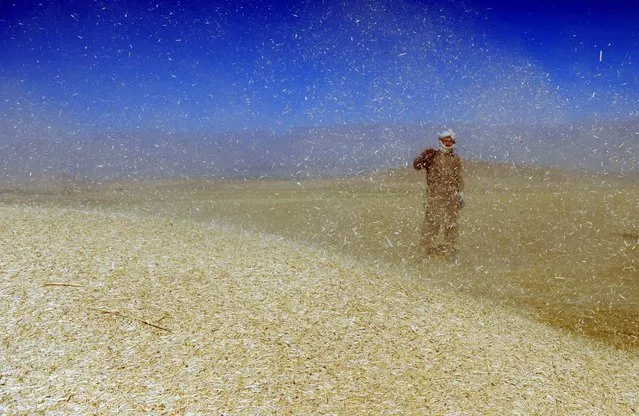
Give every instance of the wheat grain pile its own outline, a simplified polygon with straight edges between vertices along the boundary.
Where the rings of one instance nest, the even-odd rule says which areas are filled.
[[[639,357],[551,328],[506,310],[433,287],[428,276],[415,276],[380,265],[361,264],[331,252],[297,245],[276,236],[251,234],[225,224],[207,224],[112,212],[8,205],[0,208],[0,414],[255,415],[334,415],[437,414],[445,415],[524,414],[636,414],[639,410]]]

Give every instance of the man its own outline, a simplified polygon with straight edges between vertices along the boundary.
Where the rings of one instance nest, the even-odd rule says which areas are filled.
[[[455,257],[457,250],[457,243],[459,232],[460,211],[464,204],[462,193],[464,185],[462,174],[462,165],[460,157],[455,154],[456,134],[449,129],[439,134],[440,149],[427,148],[413,161],[413,167],[418,170],[424,170],[426,174],[427,186],[427,193],[421,245],[427,254],[441,253]],[[436,240],[443,229],[444,245],[436,246]]]

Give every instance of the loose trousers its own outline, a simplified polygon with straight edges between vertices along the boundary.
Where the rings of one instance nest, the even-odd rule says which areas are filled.
[[[436,242],[439,236],[443,231],[443,238],[444,242],[443,247],[444,252],[453,253],[456,251],[459,232],[460,208],[458,199],[440,198],[429,197],[426,202],[425,213],[422,230],[422,246],[427,250],[433,250],[437,247]]]

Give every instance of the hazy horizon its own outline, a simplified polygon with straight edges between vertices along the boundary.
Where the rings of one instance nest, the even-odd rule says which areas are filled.
[[[117,134],[101,136],[55,136],[26,139],[22,137],[4,140],[0,145],[0,153],[15,156],[0,160],[0,182],[35,177],[61,177],[90,180],[202,177],[223,178],[288,178],[297,179],[354,174],[406,167],[424,147],[437,147],[436,136],[440,126],[430,125],[389,125],[379,124],[312,128],[297,128],[278,134],[266,131],[246,131],[215,134],[174,134],[158,133],[136,134]],[[499,125],[495,126],[468,124],[454,126],[459,138],[457,151],[464,159],[520,165],[535,165],[605,173],[633,177],[639,174],[639,120],[623,123],[546,126]]]

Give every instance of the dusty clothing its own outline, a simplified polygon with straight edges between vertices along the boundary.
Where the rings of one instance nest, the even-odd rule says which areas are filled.
[[[443,229],[444,239],[444,251],[451,252],[455,251],[459,232],[459,220],[461,208],[460,195],[464,188],[461,159],[453,152],[445,152],[428,148],[413,161],[413,168],[420,170],[425,170],[428,189],[426,199],[425,216],[422,231],[422,244],[428,251],[436,248],[436,240],[439,234]]]

